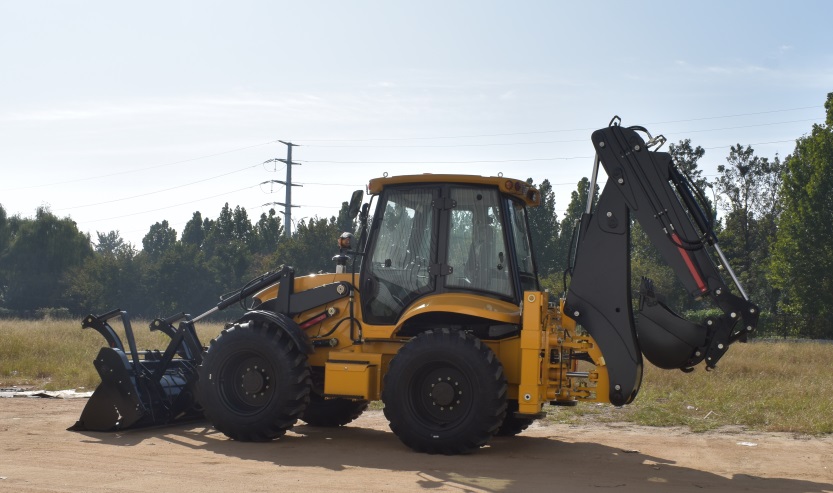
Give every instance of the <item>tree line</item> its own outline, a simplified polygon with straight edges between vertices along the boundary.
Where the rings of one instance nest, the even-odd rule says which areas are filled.
[[[9,217],[0,205],[0,316],[13,317],[63,316],[101,313],[116,308],[129,309],[131,314],[146,317],[167,316],[183,310],[206,310],[216,303],[220,294],[238,288],[254,277],[287,262],[305,273],[331,269],[335,240],[344,227],[350,228],[346,201],[338,217],[301,220],[290,238],[285,237],[282,221],[273,208],[253,222],[244,208],[225,205],[216,219],[204,218],[200,212],[195,212],[180,234],[165,220],[153,224],[142,240],[141,250],[123,240],[117,231],[98,232],[95,239],[79,231],[71,218],[59,218],[45,208],[39,208],[34,218]]]
[[[214,220],[195,212],[180,234],[165,220],[152,225],[142,241],[141,249],[124,241],[117,231],[97,232],[94,239],[78,230],[71,218],[58,218],[46,208],[39,208],[33,218],[9,216],[0,204],[0,316],[27,316],[98,313],[120,306],[145,317],[173,314],[183,309],[198,310],[210,308],[219,294],[242,286],[249,279],[286,262],[300,273],[332,271],[337,235],[353,229],[345,201],[337,217],[302,219],[291,236],[285,238],[282,221],[273,208],[253,221],[244,208],[225,205]],[[826,122],[813,125],[808,134],[797,139],[794,151],[785,158],[759,156],[751,146],[733,145],[712,179],[703,175],[699,163],[706,151],[686,139],[668,146],[674,161],[705,194],[708,205],[718,218],[714,224],[723,250],[750,298],[762,308],[762,333],[833,338],[833,92],[825,102]],[[591,181],[579,180],[563,215],[556,212],[555,195],[548,179],[536,184],[542,195],[541,207],[529,209],[530,228],[542,284],[553,293],[562,293],[576,223],[586,206]],[[705,307],[690,299],[636,223],[632,233],[632,273],[634,292],[641,276],[650,277],[674,309],[697,317]]]

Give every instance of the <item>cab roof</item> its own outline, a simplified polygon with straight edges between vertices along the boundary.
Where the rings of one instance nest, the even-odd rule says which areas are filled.
[[[538,190],[524,181],[500,176],[493,176],[487,177],[476,175],[436,174],[426,173],[418,175],[387,176],[373,179],[369,182],[368,192],[373,195],[378,195],[386,186],[408,184],[456,184],[493,186],[498,188],[500,192],[523,200],[527,206],[538,206],[540,202],[540,194]]]

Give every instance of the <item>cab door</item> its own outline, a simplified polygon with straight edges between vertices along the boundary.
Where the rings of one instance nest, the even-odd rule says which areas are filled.
[[[464,291],[483,292],[492,297],[514,300],[515,296],[511,265],[512,260],[504,226],[504,202],[495,187],[461,186],[449,186],[449,196],[454,206],[448,211],[450,215],[446,241],[441,243],[447,243],[447,263],[450,272],[445,278],[445,290],[450,291]]]

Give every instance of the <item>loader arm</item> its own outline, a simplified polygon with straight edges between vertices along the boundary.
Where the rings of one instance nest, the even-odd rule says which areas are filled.
[[[585,328],[600,346],[610,375],[610,402],[617,406],[630,403],[638,391],[642,373],[642,356],[661,368],[689,370],[702,361],[711,370],[733,342],[746,340],[746,335],[757,327],[758,307],[749,300],[721,251],[710,220],[688,179],[676,168],[670,154],[649,149],[665,139],[653,139],[643,127],[621,127],[616,117],[610,126],[592,133],[596,157],[587,210],[581,218],[564,312]],[[699,323],[687,321],[669,309],[654,290],[650,280],[643,278],[638,314],[634,317],[630,284],[630,218],[636,219],[691,296],[712,300],[723,314]],[[604,167],[608,179],[594,210],[591,206],[599,164]],[[731,277],[740,297],[730,290],[708,250],[712,250]],[[648,134],[647,145],[639,133]]]

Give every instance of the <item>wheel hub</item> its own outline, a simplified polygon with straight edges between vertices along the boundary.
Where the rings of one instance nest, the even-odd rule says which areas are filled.
[[[455,391],[453,386],[447,381],[437,383],[432,389],[431,394],[432,398],[437,405],[446,406],[452,403],[455,397]]]
[[[257,393],[263,390],[265,381],[264,376],[260,370],[249,368],[244,373],[242,379],[242,387],[246,393]]]

